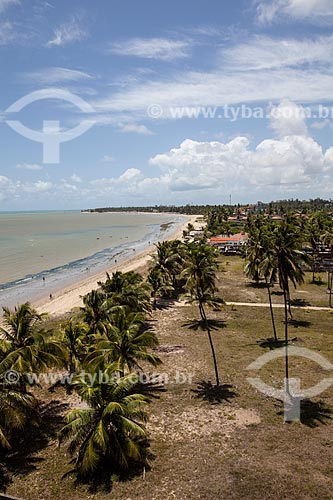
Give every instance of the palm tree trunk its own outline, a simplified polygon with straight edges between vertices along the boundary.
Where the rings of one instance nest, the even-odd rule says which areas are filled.
[[[287,293],[285,289],[283,289],[284,299],[284,303],[285,323],[285,370],[286,388],[288,395],[289,393],[289,364],[288,343],[288,316],[287,297]]]
[[[290,292],[288,288],[286,291],[286,295],[287,299],[288,307],[289,314],[291,319],[293,318],[291,307],[291,305]]]
[[[74,359],[73,352],[71,349],[69,353],[69,358],[68,369],[70,374],[74,373],[75,370],[74,365]]]
[[[273,330],[274,337],[274,341],[277,342],[278,340],[276,330],[274,315],[272,303],[270,288],[270,284],[268,282],[267,278],[265,278],[268,293],[270,308],[271,318]]]
[[[214,366],[216,382],[216,386],[218,387],[220,385],[219,376],[216,357],[214,345],[213,343],[211,334],[208,321],[206,315],[203,304],[199,301],[199,308],[200,314],[204,324],[207,331],[208,336],[212,354]]]

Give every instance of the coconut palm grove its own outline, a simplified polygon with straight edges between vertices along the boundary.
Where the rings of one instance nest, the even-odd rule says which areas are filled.
[[[285,380],[287,393],[291,378],[299,377],[304,387],[314,385],[328,376],[326,369],[307,359],[290,355],[291,347],[307,348],[332,360],[331,279],[333,268],[333,209],[330,201],[297,202],[290,200],[261,206],[192,206],[179,208],[179,212],[199,214],[195,225],[189,224],[182,239],[157,243],[147,266],[138,271],[107,273],[100,286],[83,297],[83,306],[61,316],[52,317],[39,313],[28,301],[13,308],[3,307],[0,347],[0,489],[21,498],[40,498],[215,499],[332,499],[332,391],[328,389],[301,401],[300,419],[289,419],[281,401],[250,386],[245,367],[265,353],[283,352],[281,357],[263,367],[262,379],[280,390]],[[210,243],[213,236],[231,237],[240,231],[246,236],[245,243],[236,251]],[[295,466],[300,454],[304,457],[304,464]],[[175,369],[181,382],[171,377]]]

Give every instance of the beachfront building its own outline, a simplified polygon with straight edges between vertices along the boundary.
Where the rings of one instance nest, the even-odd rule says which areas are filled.
[[[247,233],[241,232],[230,236],[224,235],[210,237],[209,243],[213,246],[217,247],[221,253],[230,254],[240,254],[242,251],[242,247],[245,245],[247,237]]]

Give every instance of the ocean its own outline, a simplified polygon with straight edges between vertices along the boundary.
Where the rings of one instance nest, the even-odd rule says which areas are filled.
[[[28,300],[35,301],[68,285],[81,280],[106,269],[116,261],[120,262],[164,238],[185,220],[184,216],[163,214],[121,213],[94,213],[75,211],[52,211],[47,212],[26,212],[0,213],[0,307],[5,305],[10,306]]]

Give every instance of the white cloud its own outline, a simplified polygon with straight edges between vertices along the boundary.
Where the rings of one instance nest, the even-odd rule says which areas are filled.
[[[54,29],[54,38],[53,38],[47,42],[47,47],[62,46],[88,38],[88,34],[80,25],[78,20],[74,16],[70,21],[59,26],[58,28]]]
[[[190,43],[185,40],[175,40],[163,38],[152,38],[148,39],[140,38],[135,38],[122,42],[113,43],[109,49],[111,53],[123,56],[132,56],[149,59],[156,59],[168,61],[187,57],[189,52]]]
[[[262,1],[257,5],[257,18],[259,23],[264,24],[273,22],[284,17],[289,17],[298,20],[305,20],[311,23],[327,24],[333,22],[333,5],[331,0],[268,0]]]
[[[146,127],[147,126],[140,124],[130,123],[122,126],[121,125],[120,131],[126,133],[135,133],[145,135],[153,135],[153,132]]]
[[[28,193],[37,193],[49,191],[52,187],[53,185],[51,182],[39,180],[38,181],[34,183],[28,184],[22,186],[23,190]]]
[[[166,203],[179,202],[179,191],[183,201],[215,203],[220,201],[223,193],[234,193],[238,200],[275,199],[279,197],[294,196],[300,197],[331,196],[330,190],[333,182],[333,147],[324,150],[309,134],[305,122],[303,108],[288,100],[283,100],[279,105],[270,109],[270,125],[278,137],[266,139],[257,144],[249,137],[237,136],[230,140],[200,141],[186,139],[177,147],[156,155],[149,160],[149,165],[157,170],[153,177],[148,177],[139,168],[129,168],[118,176],[99,178],[85,183],[75,172],[68,180],[64,179],[54,184],[40,180],[34,183],[11,180],[0,175],[0,199],[22,199],[35,195],[37,199],[63,199],[84,201],[89,200],[103,200],[104,204],[112,197],[114,204],[123,202],[130,205],[136,198],[145,203],[156,203],[157,200]],[[111,157],[104,155],[104,161],[110,161]],[[28,168],[26,163],[19,168]]]
[[[101,161],[106,162],[110,162],[114,161],[114,158],[110,155],[104,155]]]
[[[227,63],[230,68],[241,71],[281,68],[288,66],[298,66],[307,63],[324,63],[331,64],[332,60],[333,44],[333,35],[329,36],[323,36],[312,39],[311,38],[299,40],[289,38],[281,39],[276,39],[265,36],[255,36],[240,44],[223,50],[221,52],[222,59]]]
[[[283,100],[278,106],[274,106],[270,111],[270,127],[281,137],[292,135],[307,135],[307,127],[305,122],[306,112],[302,106],[298,106],[294,103],[288,100]]]
[[[16,36],[12,23],[8,21],[3,21],[5,22],[0,22],[0,46],[5,45],[15,40]]]
[[[16,165],[16,168],[21,169],[37,171],[43,170],[43,168],[41,165],[35,164],[21,163]]]
[[[82,178],[76,174],[74,173],[70,178],[73,182],[78,183],[82,183]]]
[[[90,74],[77,70],[59,67],[50,67],[48,68],[44,68],[38,71],[23,74],[24,78],[28,78],[34,82],[38,82],[42,84],[52,84],[64,82],[84,80],[90,80],[93,78]]]
[[[301,185],[307,184],[309,189],[318,184],[322,190],[325,185],[323,178],[325,174],[333,172],[333,148],[328,149],[324,154],[320,145],[311,138],[299,136],[288,136],[278,140],[268,139],[260,143],[252,150],[249,139],[239,136],[227,143],[217,142],[200,142],[189,140],[184,141],[178,148],[173,149],[166,153],[157,155],[150,160],[151,165],[162,169],[164,181],[167,179],[168,188],[172,191],[200,190],[204,189],[225,191],[231,189],[250,193],[253,187],[266,188],[272,186],[285,188],[286,186],[298,193]]]
[[[174,72],[163,78],[131,83],[92,103],[102,119],[114,119],[118,113],[132,112],[134,120],[148,118],[147,111],[149,106],[157,104],[163,108],[161,118],[170,118],[170,107],[181,106],[222,106],[226,104],[250,103],[270,101],[275,102],[285,99],[297,102],[316,102],[333,101],[333,71],[331,54],[333,50],[333,37],[321,37],[300,40],[286,39],[275,40],[269,37],[254,37],[245,42],[228,47],[221,52],[214,69],[209,72],[191,71]]]
[[[141,172],[139,169],[133,168],[129,168],[131,169],[127,169],[119,178],[118,181],[121,182],[130,182],[134,180],[132,179],[138,179],[136,178],[141,177]]]
[[[227,142],[218,141],[202,142],[186,139],[177,147],[152,157],[148,163],[157,170],[153,177],[147,177],[139,168],[129,168],[117,177],[97,178],[87,183],[79,182],[79,176],[73,174],[68,180],[63,179],[57,183],[53,183],[41,180],[33,183],[12,180],[4,176],[0,176],[0,200],[63,200],[75,201],[85,205],[88,200],[94,200],[93,205],[99,200],[106,204],[111,196],[115,204],[122,201],[127,204],[135,203],[136,198],[145,203],[167,202],[179,202],[181,193],[181,199],[196,202],[218,202],[230,192],[240,201],[260,199],[274,199],[278,197],[295,196],[304,198],[317,196],[330,197],[333,178],[333,146],[325,151],[313,138],[303,135],[289,135],[278,139],[267,139],[256,145],[246,137],[238,136]]]
[[[288,196],[330,196],[328,187],[332,185],[333,171],[333,147],[324,151],[320,145],[308,136],[295,135],[276,139],[267,139],[254,146],[247,137],[238,136],[226,143],[220,141],[200,142],[187,139],[178,147],[157,155],[150,159],[150,165],[157,169],[154,177],[146,177],[140,169],[130,168],[118,177],[96,179],[90,182],[90,192],[103,199],[119,197],[126,199],[129,205],[136,198],[150,203],[179,201],[181,191],[181,199],[196,202],[218,202],[227,193],[233,192],[238,200],[271,199]]]

